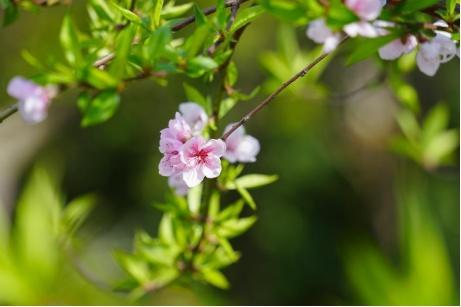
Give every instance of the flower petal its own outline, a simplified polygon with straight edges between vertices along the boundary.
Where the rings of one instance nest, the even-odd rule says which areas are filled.
[[[201,167],[201,169],[204,175],[208,178],[215,178],[219,176],[221,172],[222,168],[221,166],[221,162],[219,158],[215,156],[211,156],[207,157],[206,161]]]
[[[200,168],[192,168],[188,170],[187,170],[182,173],[183,179],[187,186],[190,188],[194,187],[198,185],[203,181],[204,177],[204,175]]]
[[[19,76],[17,76],[10,80],[10,81],[7,88],[7,93],[11,96],[19,100],[26,100],[27,98],[36,94],[40,87],[31,81]]]

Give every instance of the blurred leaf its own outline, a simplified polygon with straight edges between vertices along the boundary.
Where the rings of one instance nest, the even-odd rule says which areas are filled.
[[[104,89],[113,88],[118,85],[118,81],[111,74],[106,71],[102,70],[90,66],[86,68],[81,72],[80,79],[84,82],[88,83],[97,89],[104,90]]]
[[[238,236],[248,230],[256,222],[257,218],[253,216],[237,219],[231,219],[221,222],[217,230],[218,235],[225,238],[230,238]]]
[[[128,65],[128,58],[132,45],[133,38],[136,32],[136,26],[130,25],[122,30],[118,38],[117,37],[117,42],[115,51],[115,57],[110,67],[109,71],[111,75],[119,80],[123,77],[126,69]]]
[[[101,123],[111,118],[115,113],[120,103],[120,98],[118,93],[114,90],[105,90],[100,93],[86,103],[86,106],[82,110],[84,114],[82,121],[82,126],[86,127]],[[84,105],[84,103],[79,101],[79,106]],[[81,98],[83,102],[85,98]]]
[[[228,282],[226,277],[220,272],[218,270],[214,270],[210,268],[206,268],[202,269],[201,273],[204,279],[209,283],[214,286],[222,289],[226,289],[229,288],[229,282]]]
[[[264,13],[264,8],[258,5],[256,5],[244,9],[240,11],[230,29],[231,34],[232,33],[236,31],[246,25],[250,23],[263,13]]]
[[[140,17],[128,9],[124,8],[119,5],[113,0],[109,0],[109,2],[113,8],[115,8],[119,13],[128,20],[138,24],[142,24]]]
[[[223,0],[217,0],[216,3],[216,17],[218,28],[219,29],[223,29],[226,27],[227,23],[227,11],[225,5],[225,1]]]
[[[235,182],[229,182],[226,186],[227,189],[237,189],[237,186],[248,189],[260,187],[274,182],[278,179],[278,175],[271,175],[255,174],[251,174],[249,175],[245,175],[240,177],[235,180]]]
[[[193,7],[194,3],[190,2],[190,3],[181,4],[176,6],[172,5],[169,5],[173,2],[168,2],[168,4],[164,6],[161,13],[161,17],[166,19],[175,18],[179,17],[183,15]]]
[[[400,33],[396,32],[385,36],[369,39],[371,38],[364,39],[360,39],[356,45],[355,49],[350,55],[346,61],[347,65],[351,65],[363,60],[367,58],[376,53],[378,49],[400,36]]]
[[[440,1],[436,0],[407,0],[399,3],[399,5],[396,9],[403,14],[406,14],[415,12],[434,5],[438,3]]]
[[[57,268],[58,254],[58,246],[56,240],[58,232],[59,221],[61,213],[61,198],[56,188],[56,183],[49,173],[44,169],[40,167],[34,168],[22,193],[17,206],[16,217],[13,234],[13,242],[16,248],[18,260],[22,262],[22,269],[26,270],[35,277],[39,278],[45,287],[52,280],[54,273]]]
[[[199,185],[195,187],[190,189],[187,196],[189,210],[193,216],[197,216],[199,214],[200,210],[201,203],[202,189],[202,185]]]
[[[236,188],[239,193],[248,205],[254,210],[256,210],[256,204],[252,197],[250,193],[236,181],[234,181]]]
[[[431,138],[429,142],[424,149],[423,159],[426,166],[431,167],[437,166],[443,159],[454,152],[458,146],[459,142],[459,135],[458,131],[454,130],[448,130],[435,135]]]
[[[160,22],[162,10],[164,2],[163,0],[152,0],[154,1],[153,20],[155,28],[157,28],[160,26]]]
[[[160,222],[159,229],[159,237],[161,241],[169,245],[175,245],[176,243],[173,226],[172,216],[169,214],[164,214]]]
[[[150,276],[149,269],[146,263],[141,259],[137,256],[127,254],[119,251],[120,252],[116,252],[115,256],[117,260],[123,269],[137,280],[141,284],[145,284],[150,280]]]
[[[449,116],[449,112],[448,107],[444,104],[440,103],[433,107],[427,115],[422,126],[423,142],[427,142],[431,140],[435,135],[444,130],[448,126]]]
[[[83,57],[82,56],[80,48],[80,43],[78,37],[77,31],[74,25],[70,16],[66,15],[63,20],[62,27],[61,25],[60,39],[64,52],[66,58],[69,63],[75,66],[79,66],[82,62]]]
[[[225,209],[220,212],[219,213],[216,219],[218,221],[224,221],[229,219],[233,219],[237,218],[240,214],[243,208],[244,202],[243,200],[238,200],[238,201],[232,204],[227,206]]]
[[[0,2],[0,6],[3,10],[4,11],[3,16],[3,26],[5,27],[12,23],[17,19],[18,15],[18,10],[16,6],[13,2],[14,1],[6,0],[1,0]]]
[[[146,58],[148,58],[151,65],[155,64],[157,60],[164,51],[167,45],[171,40],[171,31],[169,27],[160,27],[154,31],[153,31],[151,35],[146,42],[145,47],[145,54]]]
[[[68,204],[64,210],[62,217],[62,223],[66,231],[66,235],[73,235],[75,232],[81,225],[93,209],[95,205],[96,201],[96,196],[89,194],[91,195],[85,195],[77,198]]]
[[[193,8],[194,13],[195,17],[195,23],[199,26],[207,24],[207,18],[206,16],[198,5],[194,3]]]

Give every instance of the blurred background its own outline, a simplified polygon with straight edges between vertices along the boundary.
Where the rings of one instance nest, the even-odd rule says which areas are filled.
[[[389,142],[399,131],[395,118],[399,106],[395,96],[383,80],[378,62],[371,60],[347,67],[340,52],[320,77],[307,77],[288,90],[247,125],[248,133],[257,137],[263,145],[257,163],[246,166],[246,172],[278,174],[280,179],[270,186],[254,191],[254,197],[258,205],[258,222],[249,232],[235,240],[235,248],[243,253],[241,260],[224,271],[232,285],[230,290],[223,291],[199,284],[188,287],[176,285],[144,298],[142,304],[310,305],[395,304],[459,305],[459,268],[459,159],[451,165],[427,171],[419,165],[391,152]],[[6,213],[1,220],[0,237],[8,237],[11,229],[30,227],[46,212],[44,191],[55,185],[67,202],[90,192],[97,196],[96,205],[78,234],[79,243],[73,255],[50,256],[46,253],[31,262],[12,263],[0,256],[0,303],[21,304],[129,304],[124,296],[107,290],[103,286],[124,276],[113,258],[114,249],[130,250],[135,229],[144,229],[154,235],[161,213],[151,205],[161,201],[167,186],[167,180],[158,175],[157,166],[161,156],[157,149],[160,131],[185,97],[182,87],[183,77],[172,77],[164,88],[149,80],[131,83],[122,97],[122,106],[111,121],[98,126],[82,129],[76,102],[77,91],[64,92],[52,105],[48,120],[41,124],[32,126],[25,124],[17,114],[0,124],[0,203]],[[263,85],[256,98],[239,104],[223,121],[227,123],[236,120],[282,81],[308,62],[318,50],[305,36],[303,27],[293,29],[266,15],[248,27],[239,44],[235,57],[239,71],[238,87],[248,92],[259,85]],[[15,23],[0,32],[0,108],[14,102],[5,91],[9,80],[16,75],[29,76],[35,72],[20,57],[24,48],[41,59],[61,57],[58,36],[61,20],[66,11],[71,10],[80,28],[85,29],[85,1],[75,1],[72,6],[43,9],[39,14],[23,13]],[[457,59],[442,66],[435,78],[428,77],[416,71],[408,75],[408,81],[417,91],[423,114],[437,103],[445,102],[450,111],[450,127],[459,128],[459,63]],[[17,234],[11,244],[21,244],[26,251],[40,253],[48,240],[38,234],[24,237],[20,243]],[[18,204],[35,212],[28,220],[19,216]],[[207,92],[199,80],[188,81]],[[1,245],[3,255],[7,254],[8,245]],[[198,1],[202,7],[213,1]],[[33,166],[41,164],[38,174]]]

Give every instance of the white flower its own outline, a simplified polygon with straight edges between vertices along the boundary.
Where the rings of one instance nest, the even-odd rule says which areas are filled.
[[[185,120],[191,128],[194,135],[199,135],[203,129],[206,125],[208,120],[208,116],[203,108],[197,104],[192,102],[187,102],[179,105],[180,112]]]
[[[422,72],[429,76],[434,76],[436,73],[441,63],[444,63],[452,59],[457,53],[457,47],[455,43],[449,38],[444,35],[437,33],[437,35],[431,40],[422,44],[416,58],[417,65],[421,72]]]
[[[404,38],[399,38],[387,44],[379,49],[379,55],[382,59],[387,60],[393,60],[398,58],[402,55],[411,52],[417,45],[417,40],[415,36],[411,35]]]
[[[246,135],[245,130],[243,126],[241,126],[230,135],[225,141],[226,145],[226,150],[223,156],[225,159],[232,163],[239,162],[245,163],[252,162],[256,162],[256,157],[260,150],[260,145],[258,140],[252,136]],[[225,132],[229,131],[232,128],[233,124],[231,124],[226,127]]]
[[[332,51],[336,48],[339,43],[341,39],[341,34],[336,32],[332,32],[327,26],[324,18],[320,18],[311,22],[308,26],[306,30],[306,34],[308,38],[309,38],[315,42],[320,44],[324,44],[324,52],[328,53]]]

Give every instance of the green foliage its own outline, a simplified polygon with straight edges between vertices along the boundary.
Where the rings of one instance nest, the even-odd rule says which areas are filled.
[[[347,247],[344,259],[346,267],[346,273],[363,304],[372,305],[406,305],[410,304],[427,305],[455,305],[459,303],[459,299],[455,293],[455,283],[445,241],[432,213],[428,201],[427,185],[422,178],[411,171],[410,175],[402,174],[404,178],[399,183],[400,188],[397,192],[398,208],[400,223],[400,248],[399,252],[404,260],[398,267],[389,261],[385,255],[373,244],[362,242],[355,243]]]
[[[449,112],[446,104],[438,104],[429,112],[421,126],[414,113],[407,110],[401,110],[398,115],[397,120],[400,127],[404,135],[395,137],[391,143],[393,150],[421,164],[428,169],[432,169],[440,165],[444,165],[453,163],[453,155],[459,144],[459,134],[457,130],[453,129],[448,129],[448,118]]]
[[[75,199],[65,206],[62,196],[57,188],[55,176],[42,166],[37,166],[33,170],[21,194],[12,224],[2,206],[0,210],[0,244],[2,251],[0,258],[0,302],[6,304],[28,304],[51,303],[50,299],[51,293],[54,293],[54,300],[65,302],[76,295],[75,290],[62,292],[60,277],[63,270],[67,271],[66,280],[79,285],[81,294],[94,294],[94,290],[85,285],[81,286],[82,281],[76,272],[70,265],[68,256],[70,248],[78,230],[94,206],[95,202],[93,196],[85,196]],[[58,295],[57,291],[61,291]]]

